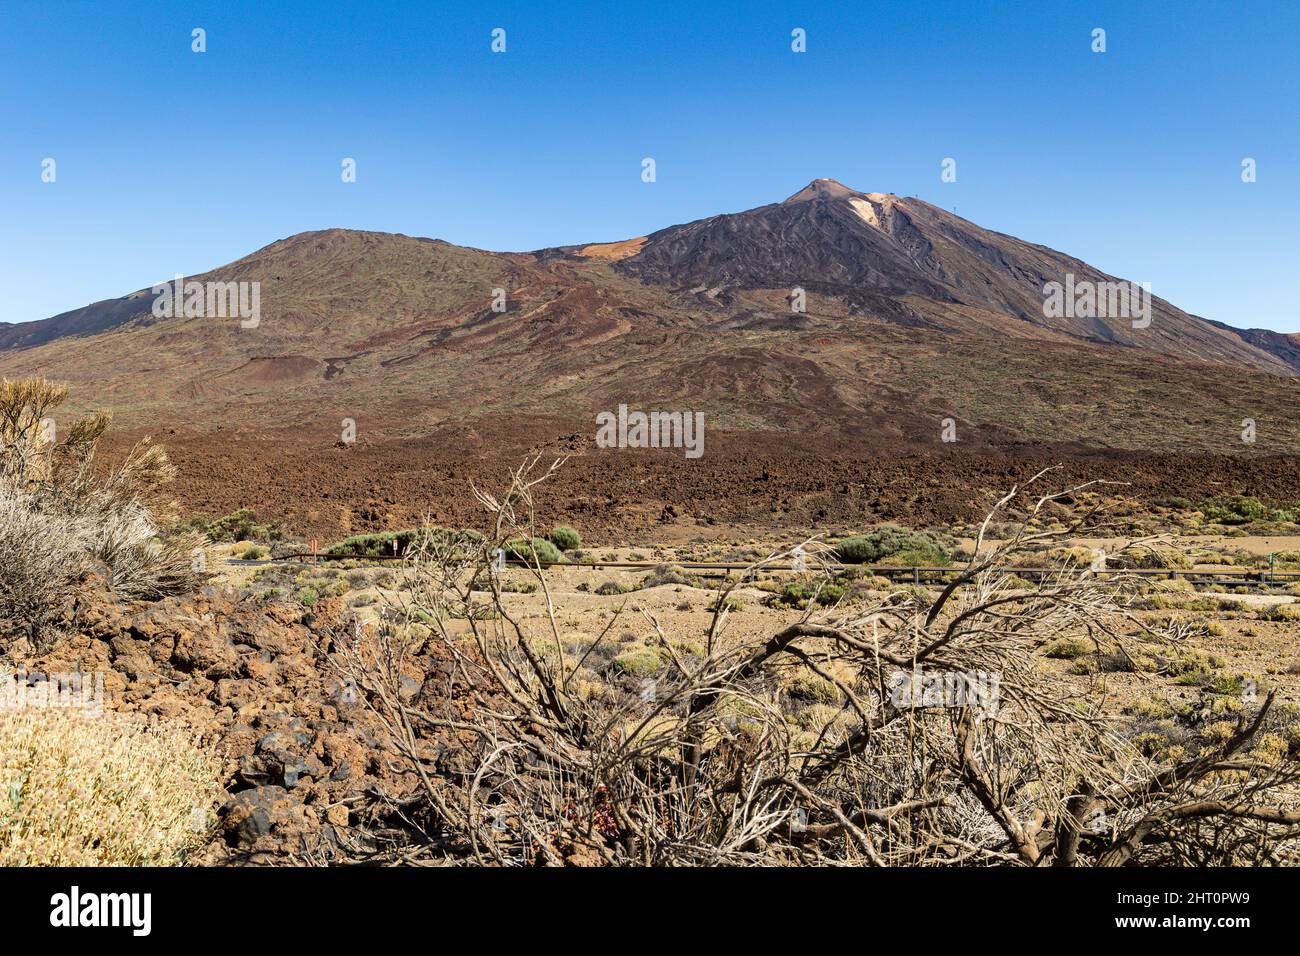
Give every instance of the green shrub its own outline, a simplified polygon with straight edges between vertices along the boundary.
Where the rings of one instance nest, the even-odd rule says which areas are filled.
[[[662,669],[666,665],[663,659],[657,651],[643,646],[633,646],[614,657],[612,663],[614,668],[626,674],[637,676],[652,674]]]
[[[530,563],[539,562],[544,564],[551,563],[560,563],[565,560],[563,555],[551,541],[540,538],[533,538],[528,540],[519,539],[506,542],[503,548],[508,558],[524,561]]]
[[[550,542],[562,551],[573,550],[581,547],[581,538],[577,530],[569,526],[558,526],[552,530],[548,536]]]
[[[1256,521],[1275,520],[1275,511],[1255,497],[1237,495],[1210,499],[1200,504],[1199,509],[1208,521],[1229,525],[1245,524]]]
[[[734,594],[730,594],[720,601],[716,598],[709,604],[708,609],[712,612],[719,612],[724,610],[732,612],[738,612],[744,609],[745,605],[744,600]]]
[[[877,563],[894,556],[905,557],[907,565],[942,565],[947,563],[948,555],[935,539],[922,532],[917,532],[887,524],[880,527],[867,534],[843,539],[836,547],[837,556],[843,563]]]
[[[242,508],[230,514],[199,527],[209,539],[215,542],[233,542],[252,539],[266,540],[271,535],[267,526],[257,525],[255,513],[249,508]]]
[[[454,548],[471,551],[482,545],[483,537],[473,530],[459,530],[436,527],[420,529],[409,529],[352,536],[328,548],[324,554],[332,558],[369,558],[400,557],[406,554],[414,547],[421,545],[436,545],[442,553]]]
[[[332,558],[359,557],[370,558],[392,557],[404,555],[419,533],[415,528],[393,532],[384,532],[351,536],[327,549],[325,555]]]
[[[1044,649],[1043,653],[1049,657],[1061,659],[1074,659],[1094,653],[1096,649],[1094,642],[1085,638],[1069,638],[1063,637],[1049,643]]]
[[[1163,660],[1162,672],[1176,679],[1178,683],[1190,686],[1198,686],[1211,680],[1215,670],[1223,664],[1222,660],[1216,657],[1194,649],[1177,649]]]
[[[240,558],[244,560],[259,560],[265,558],[268,552],[266,548],[256,545],[252,545],[241,554]]]
[[[839,698],[839,690],[833,682],[808,670],[796,676],[790,684],[787,690],[790,696],[795,698],[813,703],[831,704],[836,702]]]
[[[311,606],[316,604],[319,599],[319,593],[315,588],[309,587],[304,587],[299,590],[296,596],[299,602],[305,606]]]
[[[1200,685],[1210,693],[1220,695],[1240,695],[1244,687],[1244,678],[1240,675],[1217,675],[1209,678]]]
[[[801,610],[806,608],[815,593],[817,603],[824,606],[833,605],[845,595],[845,585],[837,581],[824,581],[820,585],[795,581],[784,582],[778,594],[768,602],[785,604]]]

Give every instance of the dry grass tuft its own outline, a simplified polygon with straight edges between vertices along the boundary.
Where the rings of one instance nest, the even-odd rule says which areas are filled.
[[[199,749],[184,731],[146,722],[144,718],[111,712],[95,717],[65,709],[0,710],[0,866],[162,866],[183,864],[187,853],[205,843],[218,793],[219,762]]]
[[[95,468],[95,453],[110,421],[107,415],[94,415],[60,427],[52,415],[67,397],[67,388],[36,378],[19,381],[0,380],[0,631],[42,643],[76,581],[88,570],[101,570],[117,593],[133,598],[154,598],[193,588],[201,578],[194,559],[202,540],[195,534],[166,538],[160,535],[147,501],[175,475],[164,451],[145,440],[136,445],[121,464],[110,470]]]

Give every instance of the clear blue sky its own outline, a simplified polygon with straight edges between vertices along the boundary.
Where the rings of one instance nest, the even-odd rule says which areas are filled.
[[[1190,311],[1237,325],[1300,331],[1295,279],[1300,269],[1300,2],[711,3],[706,0],[608,3],[234,2],[0,0],[0,321],[26,321],[130,292],[175,274],[202,272],[297,231],[336,226],[401,232],[502,251],[624,238],[676,223],[780,200],[817,176],[835,177],[858,189],[920,195],[984,226],[1061,249],[1121,277],[1151,282],[1155,293]],[[658,182],[642,183],[639,163],[647,155],[657,160]],[[340,183],[342,158],[357,159],[357,183]],[[208,52],[190,52],[192,28],[206,28]],[[507,30],[507,53],[490,53],[490,31]],[[940,161],[957,159],[957,183],[940,182]],[[1258,160],[1258,182],[1241,182],[1242,158]],[[807,29],[807,54],[789,50],[794,27]],[[41,161],[57,160],[57,183],[41,183]],[[1090,51],[1094,27],[1107,30],[1107,53]]]

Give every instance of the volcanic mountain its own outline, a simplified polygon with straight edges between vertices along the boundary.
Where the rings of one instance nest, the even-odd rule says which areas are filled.
[[[666,228],[643,237],[517,253],[490,252],[402,235],[334,229],[291,236],[190,281],[260,283],[260,323],[248,329],[236,318],[156,318],[149,288],[40,321],[0,327],[0,375],[38,373],[70,382],[85,405],[112,409],[120,426],[265,437],[335,434],[347,418],[369,439],[398,440],[446,432],[472,445],[512,435],[525,444],[571,434],[574,447],[589,447],[595,413],[619,406],[704,412],[711,431],[821,437],[838,447],[937,449],[945,419],[953,419],[962,448],[1062,445],[1072,448],[1221,451],[1236,454],[1294,451],[1300,431],[1300,337],[1233,328],[1185,313],[1156,296],[1147,325],[1120,318],[1049,316],[1043,302],[1046,283],[1119,281],[1064,253],[985,229],[918,198],[855,191],[831,179],[817,179],[782,202]],[[1239,439],[1244,417],[1258,422],[1254,446]]]

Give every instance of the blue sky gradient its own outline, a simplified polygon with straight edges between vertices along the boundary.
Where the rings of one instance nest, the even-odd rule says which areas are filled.
[[[1300,332],[1295,288],[1300,214],[1300,3],[1286,2],[1000,3],[550,3],[318,2],[108,3],[2,0],[0,21],[0,321],[29,321],[219,265],[293,233],[334,226],[400,232],[500,251],[633,237],[664,226],[780,200],[816,177],[834,177],[860,190],[915,194],[988,228],[1061,249],[1117,276],[1152,283],[1153,292],[1186,310],[1240,326]],[[808,53],[790,52],[792,28],[807,29]],[[508,31],[505,55],[488,49],[494,26]],[[342,158],[357,159],[358,182],[340,182]],[[207,53],[190,52],[192,28],[207,29]],[[957,159],[957,183],[939,181],[944,157]],[[1241,182],[1242,158],[1257,159],[1258,182]],[[641,182],[641,159],[656,159],[658,182]],[[57,159],[57,183],[41,183],[41,161]],[[1107,53],[1090,50],[1093,28],[1107,30]]]

